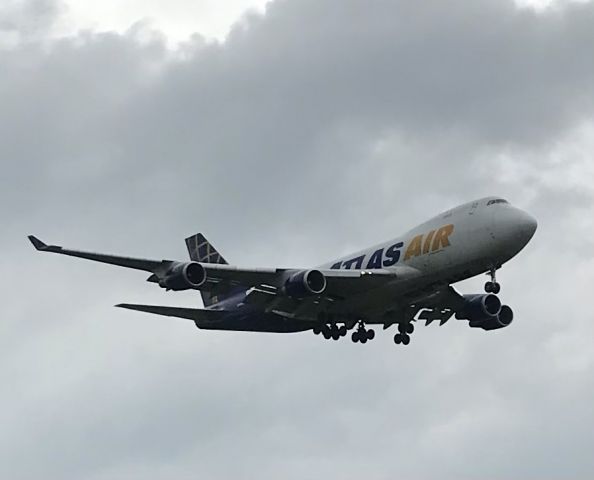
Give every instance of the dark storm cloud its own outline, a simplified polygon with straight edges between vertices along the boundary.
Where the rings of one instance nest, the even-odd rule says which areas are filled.
[[[444,3],[277,1],[268,6],[265,16],[249,15],[236,25],[225,43],[207,43],[198,36],[175,52],[167,50],[161,37],[139,25],[124,34],[87,32],[47,43],[31,39],[0,51],[0,156],[3,168],[0,212],[4,224],[2,270],[3,312],[0,373],[7,386],[1,404],[0,472],[10,478],[177,478],[282,477],[407,478],[586,478],[594,469],[586,447],[591,441],[594,359],[587,341],[594,333],[583,306],[592,277],[591,245],[593,196],[587,152],[593,139],[594,87],[594,4],[574,4],[539,14],[515,8],[510,1],[457,1]],[[201,229],[232,262],[255,265],[308,265],[395,235],[420,219],[468,199],[498,192],[538,215],[541,229],[527,251],[503,270],[504,300],[516,308],[517,320],[511,329],[486,335],[457,325],[420,329],[408,350],[396,350],[387,335],[363,349],[309,337],[200,333],[186,323],[113,310],[110,305],[123,301],[195,305],[195,296],[159,293],[137,273],[34,254],[23,238],[29,232],[68,245],[153,257],[184,258],[183,237]],[[43,6],[46,29],[56,20],[57,4],[32,2],[23,11]],[[0,27],[28,31],[29,25],[5,14]],[[460,287],[467,292],[480,290],[480,279]]]

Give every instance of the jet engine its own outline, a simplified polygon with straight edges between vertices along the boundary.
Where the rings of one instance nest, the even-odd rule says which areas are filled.
[[[469,326],[473,328],[481,328],[488,331],[505,327],[509,325],[513,319],[513,311],[508,305],[502,305],[498,297],[492,294],[479,294],[477,295],[464,295],[465,304],[462,309],[456,312],[456,319],[469,319]]]
[[[203,266],[196,262],[189,262],[185,263],[179,262],[175,262],[169,269],[162,278],[159,279],[159,285],[164,288],[171,290],[177,291],[193,289],[197,289],[205,283],[206,279],[206,272]]]
[[[306,296],[322,294],[326,287],[326,279],[323,273],[318,270],[307,270],[294,273],[287,278],[284,284],[283,290],[285,294],[291,297],[301,298]]]

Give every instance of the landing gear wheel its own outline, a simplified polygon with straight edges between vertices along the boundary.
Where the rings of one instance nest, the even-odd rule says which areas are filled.
[[[394,339],[395,344],[399,345],[400,344],[402,343],[402,334],[398,333],[399,334],[395,334]]]
[[[318,326],[314,327],[313,328],[313,332],[315,335],[319,335],[322,331],[322,328]]]
[[[340,337],[340,333],[339,329],[337,325],[332,325],[330,328],[332,340],[338,340]]]
[[[361,336],[360,341],[363,345],[364,344],[366,343],[368,339],[367,340],[367,336]]]
[[[500,292],[501,288],[500,284],[496,282],[496,268],[492,268],[489,272],[491,279],[490,281],[486,283],[484,288],[486,293],[490,293],[497,294]]]
[[[353,335],[352,333],[351,338],[353,343],[357,343],[359,340],[359,336],[358,332],[353,332]]]
[[[366,336],[367,340],[373,340],[375,336],[375,334],[374,330],[370,329],[366,331]]]
[[[412,323],[408,323],[410,324],[407,324],[405,331],[408,334],[412,334],[414,331],[414,325]]]
[[[328,326],[324,326],[322,329],[322,334],[324,337],[327,340],[331,338],[332,334],[331,330]]]
[[[408,345],[410,342],[410,336],[405,334],[403,335],[402,336],[402,342],[404,345]]]
[[[339,327],[339,334],[342,338],[343,337],[347,335],[347,329],[345,325],[341,325],[343,326]]]
[[[500,292],[501,288],[500,284],[496,282],[487,282],[484,288],[485,292],[490,293],[497,294]]]

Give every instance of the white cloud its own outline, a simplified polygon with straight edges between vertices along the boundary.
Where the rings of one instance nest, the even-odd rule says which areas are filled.
[[[171,42],[180,42],[197,33],[207,38],[224,39],[233,23],[237,21],[248,9],[261,11],[269,0],[199,0],[195,1],[181,0],[170,0],[166,2],[158,0],[104,0],[99,2],[92,0],[65,0],[68,11],[62,22],[62,28],[65,33],[80,29],[90,29],[98,31],[112,30],[123,33],[138,21],[147,22],[154,28],[164,33]]]

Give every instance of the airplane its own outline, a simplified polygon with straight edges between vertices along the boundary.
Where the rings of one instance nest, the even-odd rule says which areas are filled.
[[[55,245],[48,245],[32,235],[28,237],[37,250],[72,256],[149,272],[148,281],[170,291],[198,290],[205,305],[203,309],[121,303],[115,307],[192,320],[199,329],[214,330],[286,333],[310,331],[327,339],[338,340],[352,330],[351,341],[363,344],[376,337],[371,325],[382,325],[384,330],[396,324],[398,332],[393,336],[396,344],[408,345],[416,322],[425,321],[426,326],[437,320],[441,326],[452,318],[468,321],[470,327],[491,331],[509,326],[514,318],[512,309],[502,303],[497,295],[502,288],[496,279],[496,271],[525,247],[536,232],[537,220],[501,197],[486,197],[447,210],[394,239],[337,259],[316,268],[244,268],[229,264],[201,233],[185,239],[190,261],[156,260],[134,258],[71,250]],[[483,293],[461,295],[451,284],[485,273],[490,276]]]

